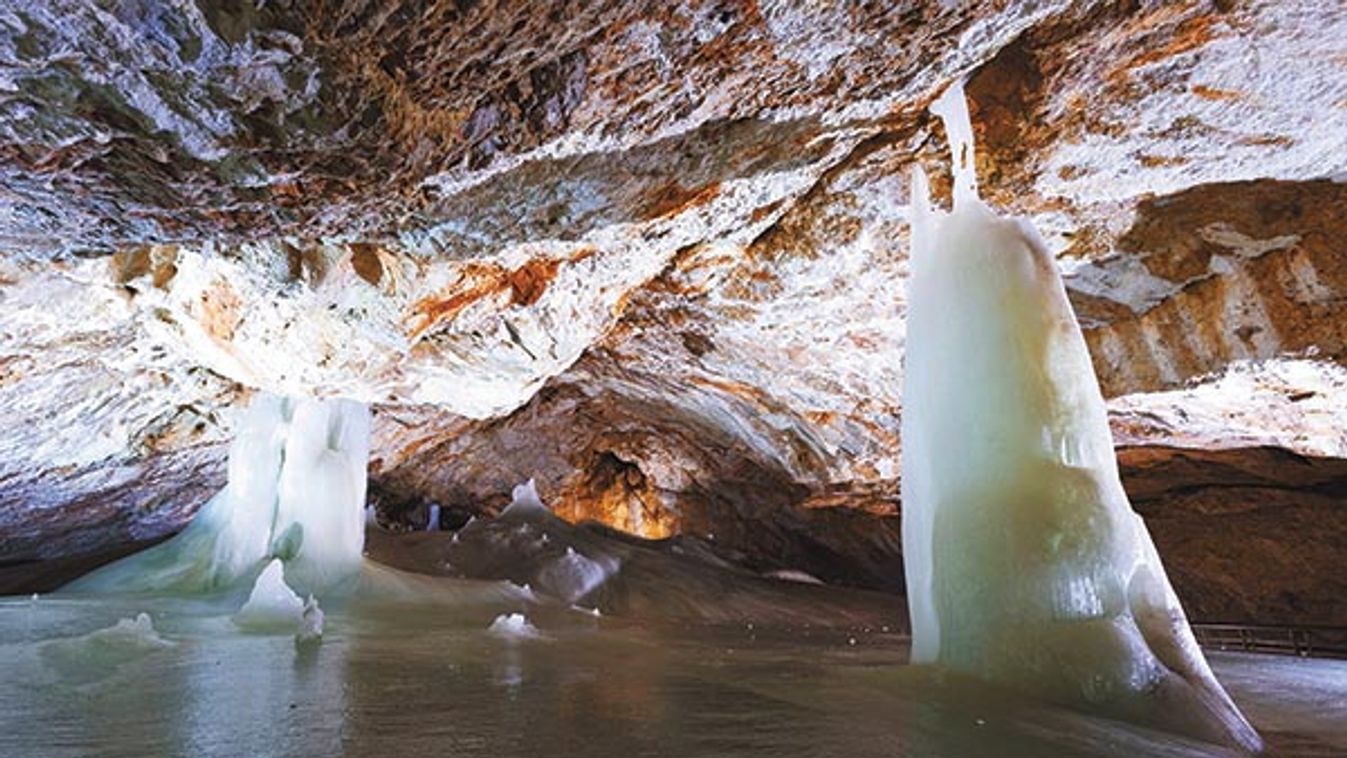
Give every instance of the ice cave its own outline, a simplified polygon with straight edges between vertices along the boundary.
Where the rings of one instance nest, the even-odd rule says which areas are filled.
[[[1347,757],[1347,9],[1337,0],[770,2],[576,3],[457,0],[11,0],[0,5],[0,588],[0,756],[461,756],[925,758]]]

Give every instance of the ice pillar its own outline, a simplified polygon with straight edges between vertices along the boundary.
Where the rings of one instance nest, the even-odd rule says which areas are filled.
[[[1262,744],[1212,674],[1197,645],[1142,520],[1132,511],[1120,483],[1104,404],[1086,346],[1051,254],[1027,220],[1000,217],[980,200],[975,182],[972,135],[962,89],[955,85],[931,109],[945,121],[954,161],[954,202],[950,214],[930,208],[925,177],[918,168],[912,187],[912,231],[902,423],[903,548],[913,632],[912,662],[935,664],[1070,705],[1256,751]]]
[[[259,392],[240,417],[229,454],[228,485],[207,503],[186,530],[169,541],[109,565],[69,585],[69,589],[83,591],[163,591],[187,593],[209,592],[251,581],[271,558],[282,559],[286,583],[309,593],[332,588],[353,577],[359,568],[363,550],[370,415],[366,405],[352,401],[280,398]]]

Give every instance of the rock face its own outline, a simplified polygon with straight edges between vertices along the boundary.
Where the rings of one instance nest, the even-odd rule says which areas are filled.
[[[1342,512],[1347,493],[1347,463],[1343,459],[1301,456],[1273,447],[1203,450],[1157,447],[1121,448],[1118,453],[1134,507],[1148,522],[1176,587],[1188,603],[1191,616],[1209,621],[1250,624],[1272,621],[1347,627],[1347,613],[1338,600],[1347,589],[1347,578],[1326,568],[1339,562],[1347,549],[1347,519]]]
[[[1343,560],[1343,499],[1328,473],[1346,456],[1347,234],[1347,15],[1311,0],[1153,3],[511,3],[293,0],[287,3],[19,2],[0,10],[0,497],[1,562],[94,554],[172,532],[221,481],[230,410],[253,389],[356,398],[376,404],[373,489],[389,512],[414,520],[429,501],[491,513],[529,476],[567,519],[591,518],[646,537],[699,534],[758,570],[798,569],[831,581],[900,591],[897,484],[906,266],[905,175],[946,148],[925,107],[952,80],[967,76],[983,191],[996,206],[1031,216],[1057,255],[1112,408],[1127,481],[1194,616],[1304,622],[1334,618],[1321,579]],[[1205,484],[1230,467],[1253,473],[1234,489]],[[932,171],[937,193],[948,192],[949,176]]]

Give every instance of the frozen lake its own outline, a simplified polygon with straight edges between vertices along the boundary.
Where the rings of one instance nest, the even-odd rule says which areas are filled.
[[[560,607],[526,607],[539,638],[501,636],[487,631],[498,614],[525,609],[506,585],[417,579],[433,593],[396,592],[328,611],[325,637],[319,646],[299,649],[290,635],[244,634],[212,603],[199,600],[59,596],[0,600],[0,755],[42,758],[49,756],[550,756],[891,756],[969,758],[976,756],[1230,756],[1221,749],[1030,702],[907,667],[905,639],[878,629],[851,631],[648,623],[602,618]],[[1347,756],[1347,662],[1217,653],[1210,657],[1219,676],[1277,755]],[[86,635],[142,612],[151,616],[154,634]]]

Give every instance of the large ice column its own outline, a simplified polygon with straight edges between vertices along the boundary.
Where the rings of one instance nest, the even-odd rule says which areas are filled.
[[[235,438],[229,451],[228,485],[205,505],[187,529],[169,541],[108,566],[69,585],[69,589],[85,591],[165,591],[195,593],[228,588],[253,579],[271,558],[282,559],[286,583],[309,593],[329,589],[353,577],[359,568],[363,549],[370,415],[367,406],[353,401],[280,398],[259,392],[239,419]]]
[[[278,478],[278,493],[272,550],[286,562],[286,579],[291,585],[311,592],[349,577],[358,571],[363,552],[368,457],[371,419],[367,406],[353,401],[339,399],[326,401],[296,400],[285,444],[284,464]]]
[[[915,663],[936,664],[1056,701],[1253,750],[1262,743],[1213,676],[1194,639],[1141,518],[1132,511],[1119,480],[1105,408],[1084,340],[1053,259],[1033,227],[1025,220],[999,217],[979,199],[974,174],[972,134],[961,87],[955,86],[932,108],[945,122],[954,158],[954,204],[950,214],[931,209],[924,175],[918,170],[913,182],[911,274],[909,284],[902,432],[903,543]]]

